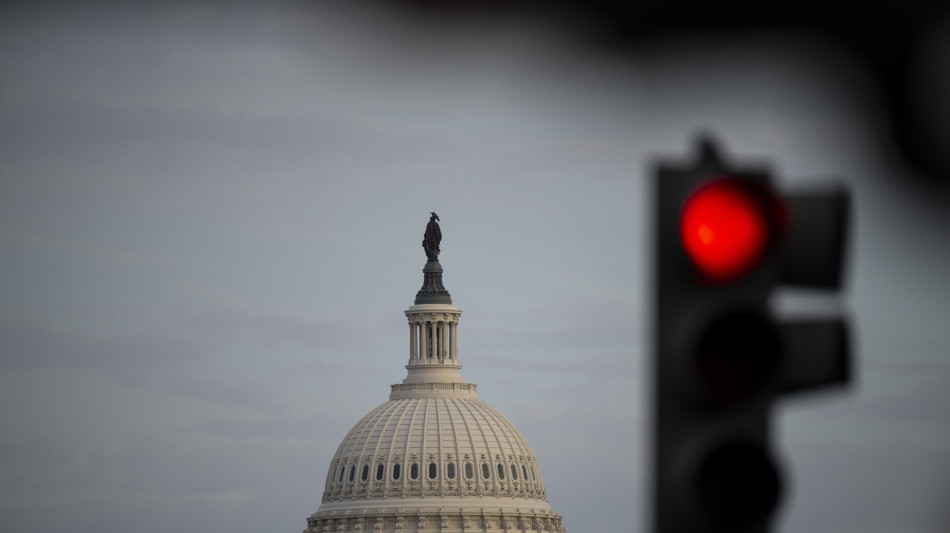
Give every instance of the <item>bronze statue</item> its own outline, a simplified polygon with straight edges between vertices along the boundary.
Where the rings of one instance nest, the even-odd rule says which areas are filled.
[[[428,261],[437,261],[440,250],[439,246],[442,238],[440,227],[438,223],[439,217],[435,212],[431,212],[431,216],[426,228],[422,245],[425,251]]]

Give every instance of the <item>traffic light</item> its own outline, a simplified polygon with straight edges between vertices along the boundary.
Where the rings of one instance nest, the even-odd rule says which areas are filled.
[[[701,139],[697,156],[692,162],[661,162],[657,170],[655,294],[656,324],[653,368],[654,374],[654,533],[711,532],[766,533],[783,494],[783,478],[770,447],[770,406],[778,398],[789,393],[848,382],[849,374],[846,324],[840,319],[817,319],[780,323],[770,311],[770,294],[779,283],[832,289],[840,287],[848,197],[843,189],[794,195],[778,194],[765,167],[738,167],[724,163],[711,139]]]

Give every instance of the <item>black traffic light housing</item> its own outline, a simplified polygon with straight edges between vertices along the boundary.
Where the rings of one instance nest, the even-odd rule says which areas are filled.
[[[776,285],[784,283],[834,289],[840,284],[848,195],[842,190],[784,197],[776,191],[765,168],[724,164],[711,139],[701,139],[695,161],[661,163],[657,170],[655,297],[656,321],[654,360],[654,531],[658,533],[701,532],[765,533],[783,492],[782,476],[771,451],[769,410],[774,399],[791,392],[848,381],[847,328],[841,319],[778,323],[769,310],[769,296]]]

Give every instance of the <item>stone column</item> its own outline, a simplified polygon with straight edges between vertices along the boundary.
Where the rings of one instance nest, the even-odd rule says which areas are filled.
[[[424,356],[424,324],[417,319],[415,323],[416,333],[417,334],[416,355],[417,359],[422,359]]]
[[[417,323],[411,318],[409,322],[410,330],[410,360],[416,359],[418,356],[417,349],[418,351],[417,330]]]
[[[442,322],[442,336],[441,341],[442,355],[443,359],[449,358],[448,331],[448,320]]]
[[[458,321],[451,322],[451,358],[457,360],[458,357],[457,352],[458,343],[457,345],[457,331]]]
[[[430,321],[426,323],[426,359],[433,357],[434,344],[435,338],[434,324]]]
[[[420,355],[420,359],[424,359],[428,357],[428,342],[429,337],[428,326],[428,322],[423,320],[420,324],[420,332],[422,339],[421,351]]]
[[[417,344],[416,353],[417,359],[422,359],[424,356],[424,343],[425,334],[423,324],[417,320],[415,324],[417,331]]]

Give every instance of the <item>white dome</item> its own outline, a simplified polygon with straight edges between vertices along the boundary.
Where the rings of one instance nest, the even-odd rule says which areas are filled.
[[[545,492],[534,454],[524,438],[511,422],[484,402],[471,398],[406,398],[386,402],[369,413],[353,427],[340,445],[332,461],[326,481],[322,509],[344,508],[353,500],[364,506],[368,497],[383,500],[388,498],[419,499],[412,504],[430,506],[461,505],[460,499],[472,496],[507,504],[532,502],[532,506],[547,509]]]
[[[420,291],[416,304],[405,312],[410,326],[410,353],[407,378],[391,387],[390,399],[363,417],[346,435],[332,459],[325,482],[323,498],[318,510],[309,517],[306,533],[338,533],[370,531],[377,533],[414,533],[434,530],[441,533],[500,532],[564,532],[562,518],[549,507],[537,460],[524,437],[509,420],[477,397],[476,385],[465,382],[460,375],[457,350],[457,328],[461,311],[453,305],[441,282],[441,266],[427,263],[426,284],[438,289]],[[448,300],[440,303],[419,303],[421,298]]]

